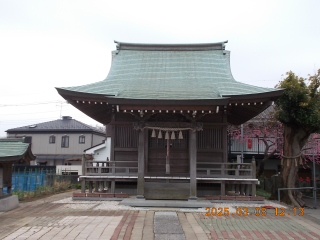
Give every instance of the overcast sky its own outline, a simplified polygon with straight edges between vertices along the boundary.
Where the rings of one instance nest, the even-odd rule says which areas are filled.
[[[234,78],[238,81],[258,86],[273,87],[290,69],[303,78],[320,68],[320,13],[320,1],[315,0],[261,1],[212,1],[163,1],[83,1],[77,0],[29,1],[0,0],[0,80],[1,84],[0,101],[0,137],[6,136],[5,130],[57,119],[62,115],[67,115],[88,124],[96,125],[96,122],[68,104],[64,103],[63,98],[56,92],[55,87],[77,86],[103,80],[107,76],[111,62],[111,51],[115,49],[114,41],[145,43],[201,43],[229,41],[225,48],[231,51],[231,68]]]

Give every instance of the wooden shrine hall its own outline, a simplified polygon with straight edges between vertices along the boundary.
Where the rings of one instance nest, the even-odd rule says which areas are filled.
[[[105,161],[83,160],[84,174],[80,177],[84,185],[87,181],[91,192],[93,182],[100,183],[111,182],[111,192],[121,192],[124,186],[131,187],[139,199],[183,199],[194,200],[205,194],[226,194],[226,184],[241,184],[248,187],[243,194],[250,194],[255,195],[255,186],[258,181],[255,174],[255,163],[227,163],[227,124],[239,125],[251,119],[267,108],[283,93],[283,89],[266,88],[254,86],[238,82],[233,78],[230,67],[230,52],[225,49],[226,42],[199,44],[145,44],[116,42],[116,50],[112,52],[112,64],[108,75],[105,80],[80,86],[57,88],[58,93],[75,107],[92,118],[107,126],[107,137],[111,138],[109,163]]]

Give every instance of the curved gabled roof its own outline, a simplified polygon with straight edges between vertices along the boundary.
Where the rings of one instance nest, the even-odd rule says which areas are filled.
[[[26,160],[34,160],[36,157],[32,154],[31,147],[29,143],[24,143],[24,139],[22,138],[19,139],[15,138],[8,138],[4,139],[0,139],[0,162],[11,162],[25,159]]]
[[[200,106],[215,107],[221,105],[228,114],[228,122],[232,124],[241,124],[256,116],[265,109],[283,93],[284,89],[264,88],[238,82],[233,78],[230,67],[230,52],[225,50],[225,42],[198,44],[149,44],[117,42],[117,50],[112,52],[113,60],[108,76],[105,80],[81,86],[57,88],[58,92],[71,104],[94,119],[104,124],[109,124],[115,106],[124,105],[130,110],[132,106],[138,105],[167,106],[190,106],[194,110],[203,110]]]
[[[60,89],[77,92],[103,95],[115,98],[134,99],[180,100],[219,99],[223,98],[227,96],[253,94],[272,92],[279,92],[279,89],[258,87],[238,82],[233,78],[230,68],[230,52],[224,49],[224,42],[219,43],[205,44],[142,44],[118,43],[119,50],[115,51],[113,60],[110,71],[106,79],[102,81],[85,85],[73,87],[65,87]]]

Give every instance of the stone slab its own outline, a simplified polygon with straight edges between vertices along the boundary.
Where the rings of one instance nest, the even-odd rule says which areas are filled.
[[[72,200],[90,201],[121,201],[125,199],[127,198],[115,198],[117,197],[112,198],[96,197],[72,197]]]
[[[156,240],[167,239],[178,240],[182,239],[185,240],[185,236],[176,212],[155,212],[154,217],[154,228],[155,238]]]
[[[185,234],[155,234],[155,240],[186,240],[185,236],[183,235]]]
[[[18,207],[19,207],[19,202],[18,197],[17,195],[13,195],[2,199],[0,199],[0,212],[4,212],[9,211]]]
[[[249,201],[233,200],[207,200],[210,201],[212,203],[243,203],[258,204],[265,204],[265,201]]]
[[[189,201],[169,200],[150,200],[140,201],[133,198],[123,199],[118,205],[122,205],[136,207],[163,207],[184,208],[202,208],[213,207],[212,203],[211,202],[207,200],[195,201]],[[245,201],[240,201],[243,202]]]

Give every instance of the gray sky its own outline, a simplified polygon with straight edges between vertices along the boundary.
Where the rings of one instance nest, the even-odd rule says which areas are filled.
[[[68,115],[85,123],[94,125],[97,123],[68,104],[62,103],[63,100],[53,87],[62,87],[82,85],[102,80],[107,76],[111,61],[111,51],[115,49],[114,41],[146,43],[199,43],[218,42],[229,40],[226,49],[231,51],[231,67],[234,78],[238,81],[258,86],[273,87],[287,71],[291,70],[301,77],[306,77],[320,68],[320,33],[319,29],[320,19],[320,1],[315,0],[261,1],[200,1],[149,1],[85,1],[77,0],[29,1],[0,0],[0,79],[1,83],[0,100],[0,137],[4,137],[6,129],[58,119],[61,115]]]

